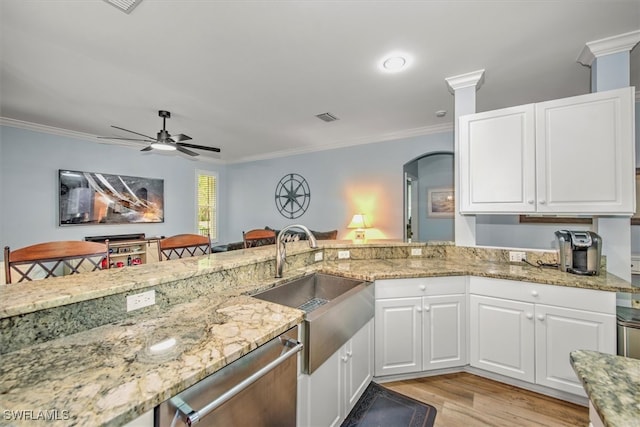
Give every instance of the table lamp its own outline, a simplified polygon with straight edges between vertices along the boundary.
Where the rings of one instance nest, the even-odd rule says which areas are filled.
[[[354,214],[348,228],[356,229],[354,233],[354,240],[353,238],[354,243],[363,243],[365,240],[365,229],[369,227],[364,214]]]

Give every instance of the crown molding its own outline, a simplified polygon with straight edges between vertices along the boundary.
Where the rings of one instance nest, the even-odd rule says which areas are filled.
[[[484,83],[484,79],[485,69],[475,71],[455,76],[445,78],[450,92],[454,94],[456,90],[469,87],[475,87],[477,91]]]
[[[74,131],[35,123],[18,120],[4,117],[0,117],[0,125],[50,134],[84,140],[95,140],[97,136],[91,134]]]
[[[453,123],[442,124],[410,129],[377,135],[356,138],[337,142],[319,147],[312,147],[304,149],[299,149],[283,150],[260,155],[244,157],[234,160],[227,161],[207,156],[199,156],[197,160],[220,164],[231,164],[249,162],[309,153],[365,144],[426,135],[453,131]],[[44,133],[78,139],[96,141],[97,135],[68,130],[4,117],[0,117],[0,126],[7,126]],[[124,145],[122,144],[114,143],[111,145]],[[110,143],[106,139],[105,143]],[[132,148],[140,148],[136,146]]]
[[[442,124],[410,129],[365,137],[354,138],[337,142],[319,147],[311,147],[302,149],[298,148],[289,150],[283,150],[260,155],[243,157],[226,163],[230,164],[234,164],[250,162],[304,154],[354,146],[419,136],[449,132],[453,132],[453,123]]]
[[[614,36],[594,41],[589,42],[588,41],[576,60],[581,64],[587,66],[591,66],[594,60],[599,57],[603,56],[632,50],[634,46],[640,42],[640,30],[634,31]]]

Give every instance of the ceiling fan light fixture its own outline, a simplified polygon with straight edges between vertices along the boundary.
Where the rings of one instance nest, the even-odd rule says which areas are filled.
[[[166,151],[173,151],[177,149],[176,146],[170,143],[165,142],[161,142],[157,141],[159,142],[153,142],[149,145],[154,149],[156,149]]]

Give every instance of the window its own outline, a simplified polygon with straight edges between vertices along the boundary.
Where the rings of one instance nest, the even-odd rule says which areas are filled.
[[[198,233],[202,235],[208,235],[212,241],[217,241],[217,175],[210,172],[199,171],[197,177],[197,215]]]

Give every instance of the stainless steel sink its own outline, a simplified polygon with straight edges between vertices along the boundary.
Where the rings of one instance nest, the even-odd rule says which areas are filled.
[[[347,341],[374,316],[374,295],[372,283],[364,281],[323,274],[315,274],[300,278],[255,295],[256,298],[304,310],[306,312],[300,340],[304,343],[302,369],[304,373],[310,374]]]

